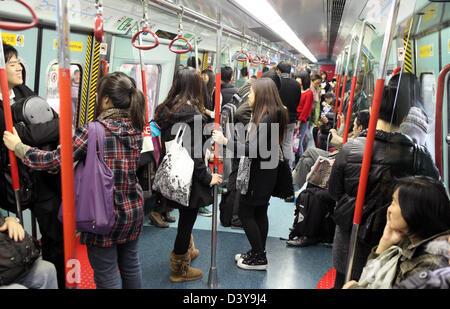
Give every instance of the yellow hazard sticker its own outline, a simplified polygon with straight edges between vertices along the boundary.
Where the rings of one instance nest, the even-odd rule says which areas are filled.
[[[2,38],[3,42],[7,44],[12,46],[23,47],[24,45],[24,36],[19,34],[19,35],[17,34],[2,32]]]
[[[433,44],[429,44],[431,45],[425,45],[420,47],[420,58],[426,58],[434,56],[434,48]]]
[[[70,50],[73,51],[78,52],[82,52],[83,50],[83,42],[70,41]],[[56,50],[58,46],[58,41],[55,39],[53,42],[53,49]]]
[[[450,53],[450,38],[448,41],[448,53]]]

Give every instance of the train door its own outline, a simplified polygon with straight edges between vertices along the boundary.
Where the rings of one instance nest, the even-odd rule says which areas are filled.
[[[18,51],[19,59],[23,67],[23,77],[25,83],[32,91],[35,87],[36,57],[36,49],[38,38],[38,29],[36,28],[20,31],[10,31],[2,32],[2,41],[12,46]],[[27,232],[31,233],[32,229],[32,218],[30,210],[25,210],[23,213],[24,227]],[[13,214],[4,214],[9,215]]]
[[[157,105],[161,103],[166,97],[172,85],[174,70],[175,70],[176,54],[170,52],[167,45],[160,44],[158,47],[150,51],[142,51],[143,61],[146,67],[147,96],[149,107],[149,119],[153,119],[154,112]],[[113,37],[113,41],[111,63],[112,71],[120,71],[135,79],[137,84],[138,88],[142,90],[142,81],[140,63],[139,51],[132,47],[129,37]]]
[[[423,100],[424,100],[424,106],[429,119],[429,128],[426,143],[427,147],[434,159],[435,157],[435,142],[434,138],[435,134],[436,100],[437,81],[440,70],[439,55],[439,33],[436,32],[418,39],[416,42],[417,75],[421,83]]]
[[[42,38],[42,45],[40,67],[39,95],[45,98],[54,110],[59,114],[60,108],[58,81],[57,43],[57,34],[55,30],[43,29]],[[70,33],[70,48],[72,87],[73,124],[75,129],[76,125],[77,114],[80,110],[79,105],[81,92],[86,88],[88,83],[83,82],[91,79],[85,72],[89,72],[89,63],[91,55],[90,48],[92,37],[86,34]],[[95,92],[90,96],[95,104]]]

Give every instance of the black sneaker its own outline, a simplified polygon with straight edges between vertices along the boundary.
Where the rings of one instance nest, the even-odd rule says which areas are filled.
[[[235,260],[237,263],[240,259],[244,259],[248,257],[249,255],[250,257],[251,250],[246,253],[242,254],[236,254],[235,256]]]
[[[315,245],[318,243],[319,243],[319,239],[317,238],[303,236],[293,240],[289,240],[286,242],[288,246],[297,247],[306,247],[310,246]]]
[[[242,259],[242,258],[237,262],[237,266],[242,269],[249,270],[266,270],[268,265],[266,254],[265,252],[257,252],[251,251],[249,255]]]

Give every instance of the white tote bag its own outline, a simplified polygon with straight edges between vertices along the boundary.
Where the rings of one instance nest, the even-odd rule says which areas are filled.
[[[184,132],[180,135],[182,129],[180,128],[177,133],[175,139],[171,142],[166,144],[166,154],[155,175],[153,189],[161,193],[166,198],[176,202],[184,206],[189,206],[189,201],[191,192],[193,171],[194,169],[194,162],[186,149],[182,146],[182,139]]]

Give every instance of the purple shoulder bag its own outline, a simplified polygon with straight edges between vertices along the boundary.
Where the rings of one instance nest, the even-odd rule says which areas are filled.
[[[105,130],[103,126],[100,122],[90,122],[88,129],[88,146],[87,155],[84,161],[79,161],[75,169],[74,181],[75,191],[75,196],[76,230],[79,232],[87,232],[102,235],[106,235],[110,233],[115,222],[114,201],[114,174],[104,161],[104,152]],[[58,217],[62,223],[62,203],[61,205]]]

